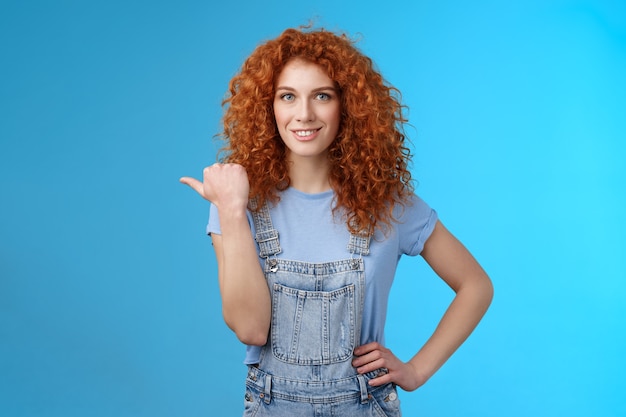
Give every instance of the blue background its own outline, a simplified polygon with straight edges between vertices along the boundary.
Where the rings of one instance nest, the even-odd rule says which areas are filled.
[[[619,0],[385,2],[381,4],[322,0],[307,2],[207,1],[2,1],[0,25],[0,416],[239,416],[243,398],[243,349],[222,322],[213,251],[204,231],[209,206],[177,181],[181,175],[200,175],[203,167],[214,162],[222,99],[229,79],[259,42],[313,19],[319,25],[360,37],[359,48],[372,57],[388,81],[400,89],[409,111],[418,192],[481,262],[495,282],[496,298],[484,321],[457,354],[421,390],[400,394],[406,416],[626,416],[626,302],[626,203],[626,3]],[[392,294],[387,344],[407,360],[429,336],[452,295],[418,258],[403,260]]]

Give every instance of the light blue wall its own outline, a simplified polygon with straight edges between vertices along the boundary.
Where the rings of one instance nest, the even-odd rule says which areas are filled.
[[[203,233],[209,207],[176,181],[181,175],[197,175],[214,160],[221,99],[231,76],[258,43],[315,17],[317,24],[361,36],[360,48],[373,58],[387,79],[402,91],[413,127],[408,130],[414,145],[414,169],[420,195],[437,209],[444,223],[468,246],[492,276],[497,291],[493,306],[473,336],[424,388],[401,396],[406,416],[625,416],[626,330],[626,203],[626,3],[617,0],[388,2],[369,5],[339,1],[288,2],[112,1],[4,1],[0,18],[0,416],[84,417],[238,416],[242,402],[242,348],[222,322],[211,241]],[[407,360],[431,333],[452,293],[417,258],[402,261],[389,312],[388,342],[398,355]]]

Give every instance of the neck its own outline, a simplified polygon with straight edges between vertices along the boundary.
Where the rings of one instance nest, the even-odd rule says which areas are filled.
[[[303,192],[312,194],[327,191],[331,188],[329,181],[329,166],[326,158],[292,158],[288,157],[289,169],[289,174],[291,182],[291,186],[296,189]]]

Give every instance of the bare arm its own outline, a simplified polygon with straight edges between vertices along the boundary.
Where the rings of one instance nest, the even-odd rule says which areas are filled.
[[[216,164],[204,170],[203,183],[187,176],[180,181],[190,186],[204,198],[212,202],[217,207],[220,219],[221,235],[213,234],[212,239],[217,260],[219,285],[222,301],[222,309],[224,320],[242,342],[251,345],[264,345],[267,339],[270,323],[271,305],[268,287],[260,266],[250,227],[246,215],[249,187],[247,175],[243,166],[232,164]]]
[[[493,295],[493,287],[490,279],[482,268],[466,248],[438,221],[433,233],[426,243],[422,256],[438,275],[456,292],[456,296],[448,308],[432,336],[422,348],[409,362],[424,382],[432,376],[469,336],[485,313],[491,302]]]
[[[388,368],[390,373],[370,381],[371,385],[380,385],[390,382],[394,382],[407,391],[413,390],[424,384],[449,358],[468,337],[483,316],[491,302],[493,295],[493,289],[491,281],[485,272],[471,254],[441,223],[437,222],[434,230],[425,245],[422,256],[433,269],[456,293],[455,297],[442,318],[433,334],[415,356],[406,363],[401,362],[387,349],[377,343],[372,343],[358,347],[355,351],[356,359],[352,362],[360,374],[383,367]]]

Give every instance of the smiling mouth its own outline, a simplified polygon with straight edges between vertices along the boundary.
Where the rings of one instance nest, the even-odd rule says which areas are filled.
[[[296,135],[299,137],[307,137],[312,135],[321,129],[314,129],[312,130],[297,130],[293,131],[295,135]]]

